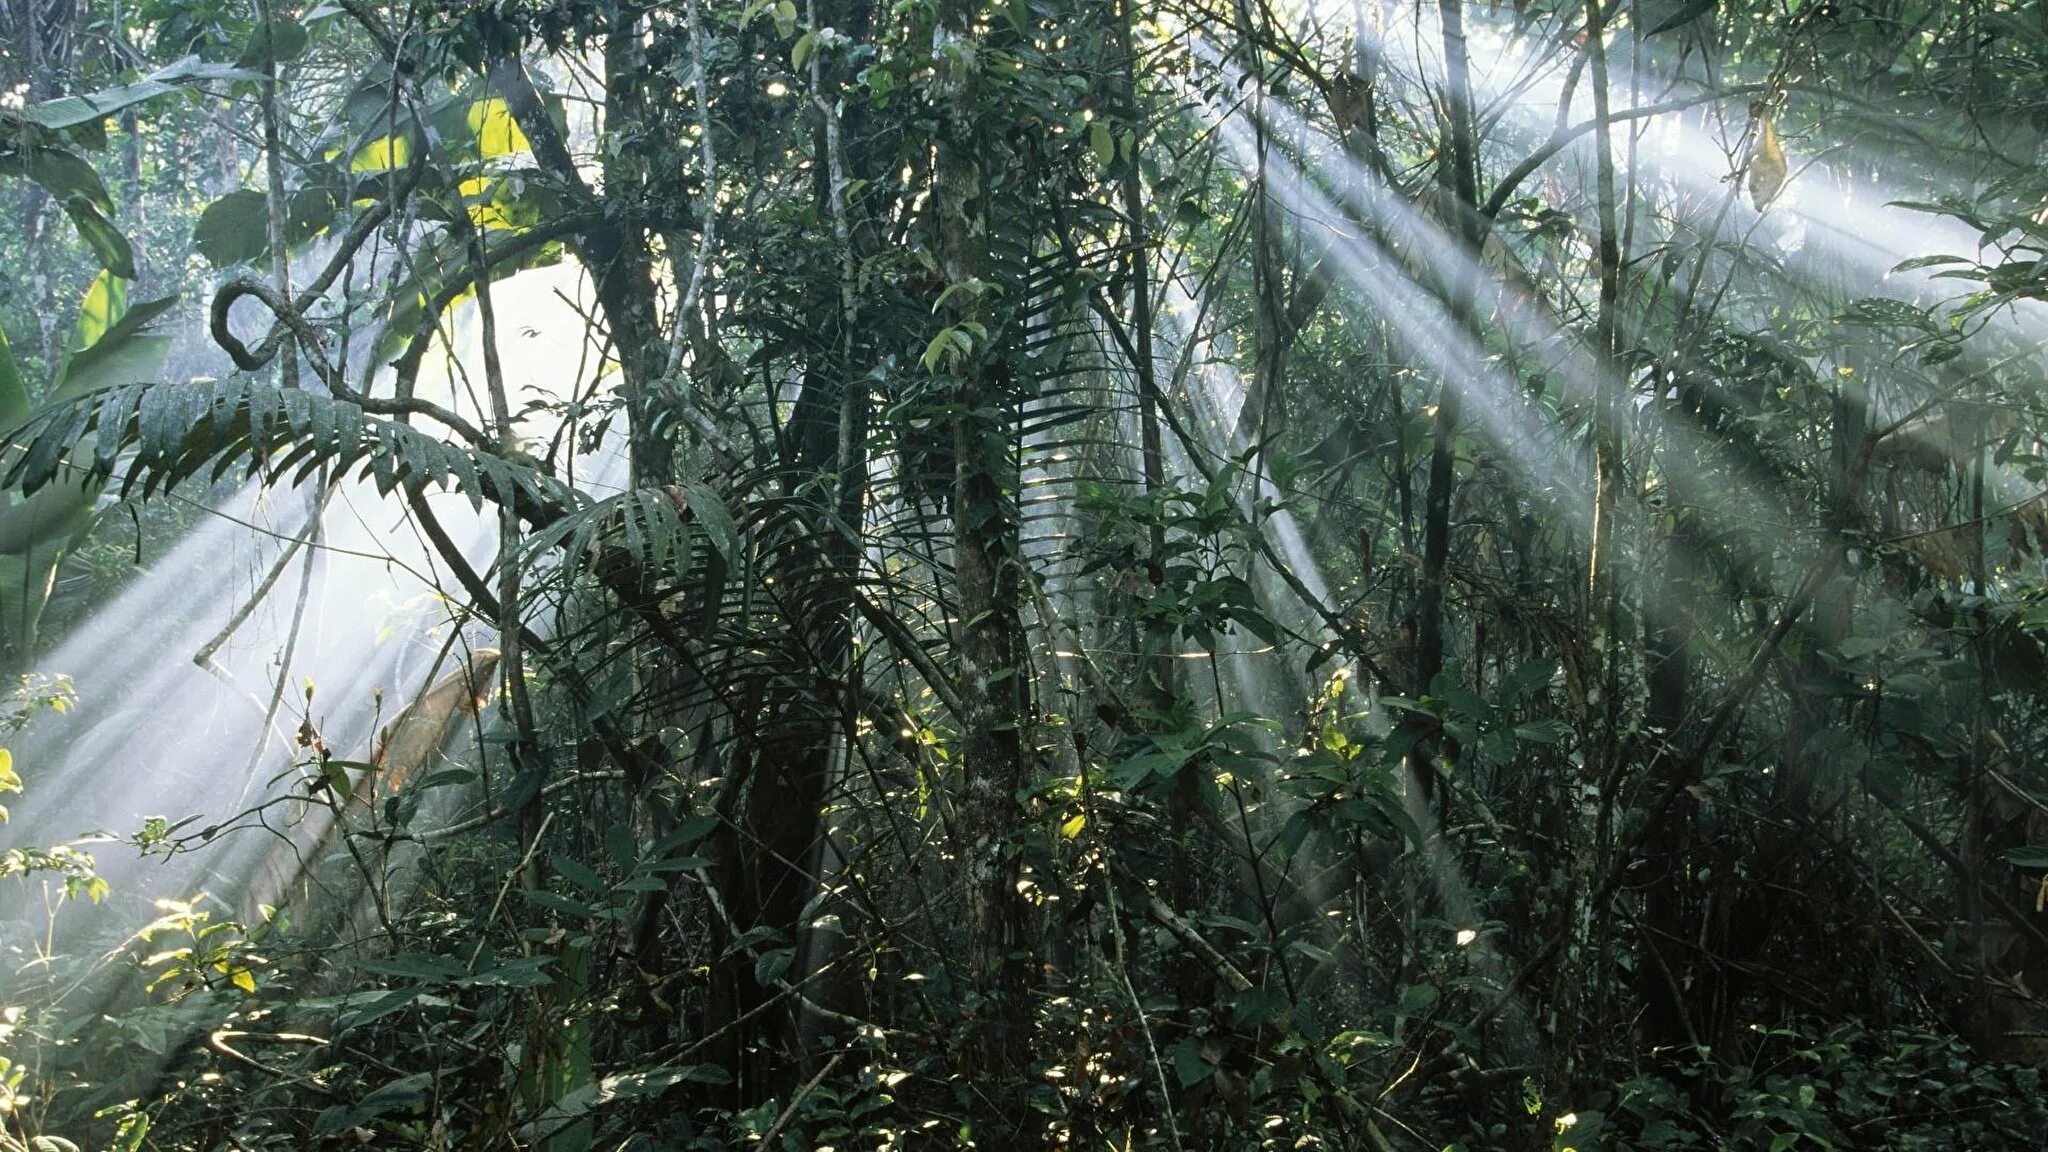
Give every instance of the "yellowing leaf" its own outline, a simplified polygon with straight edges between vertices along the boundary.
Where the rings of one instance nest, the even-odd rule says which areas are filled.
[[[465,200],[472,223],[478,227],[489,229],[508,229],[514,226],[510,218],[492,197],[494,182],[483,177],[474,177],[460,182],[458,192]]]
[[[81,351],[92,346],[118,321],[126,309],[126,282],[103,270],[93,281],[82,299],[74,333],[73,348]]]
[[[236,968],[230,975],[231,982],[245,993],[254,994],[256,990],[256,984],[252,972],[246,968]]]
[[[1115,160],[1116,152],[1114,140],[1108,127],[1100,120],[1091,123],[1089,131],[1090,146],[1098,163],[1106,167]]]
[[[1085,828],[1087,821],[1085,815],[1078,814],[1063,822],[1059,829],[1063,838],[1074,839]]]
[[[11,751],[5,748],[0,748],[0,792],[22,792],[22,784],[14,768]]]
[[[467,122],[476,136],[481,156],[486,159],[531,151],[530,144],[503,100],[495,97],[478,101],[470,106]]]
[[[350,170],[354,173],[371,173],[387,171],[406,166],[410,161],[410,140],[402,136],[385,136],[367,143],[355,153],[350,162]]]
[[[1757,126],[1757,138],[1749,162],[1748,187],[1752,201],[1757,210],[1762,211],[1776,198],[1786,182],[1788,174],[1787,160],[1770,112],[1760,104],[1752,106],[1752,120]]]

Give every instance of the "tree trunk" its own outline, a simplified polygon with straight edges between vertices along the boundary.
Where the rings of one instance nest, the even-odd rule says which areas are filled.
[[[952,642],[963,709],[961,743],[966,792],[958,808],[967,875],[967,964],[971,985],[990,1002],[968,1057],[977,1075],[1001,1077],[1025,1066],[1029,1037],[1027,909],[1018,891],[1019,797],[1027,778],[1023,738],[1030,673],[1020,614],[1022,569],[1015,502],[1018,480],[1013,439],[1016,383],[996,354],[978,338],[955,370],[954,476],[951,498],[955,603]],[[975,3],[947,0],[941,5],[935,48],[941,106],[933,195],[942,272],[949,287],[980,279],[989,223],[983,137],[978,117],[979,69]],[[952,323],[976,323],[984,308],[975,292],[957,291],[948,302]]]
[[[1454,465],[1465,381],[1445,380],[1441,389],[1434,430],[1425,505],[1423,566],[1418,597],[1415,678],[1410,692],[1418,697],[1426,692],[1445,665],[1445,585],[1451,533],[1450,516],[1456,482]],[[1468,330],[1472,316],[1481,222],[1477,210],[1477,158],[1462,0],[1444,0],[1439,9],[1446,62],[1446,95],[1449,119],[1445,129],[1447,176],[1457,217],[1457,233],[1473,264],[1461,265],[1452,278],[1450,311],[1453,329]],[[1437,740],[1423,739],[1409,759],[1409,787],[1419,815],[1427,816],[1434,811]]]

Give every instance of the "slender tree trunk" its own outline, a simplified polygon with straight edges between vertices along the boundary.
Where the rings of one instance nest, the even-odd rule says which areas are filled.
[[[267,234],[274,287],[286,300],[292,297],[286,211],[287,193],[283,147],[283,114],[278,95],[279,68],[274,51],[266,51],[260,88],[266,179]],[[277,360],[280,384],[288,389],[299,387],[299,371],[295,338],[287,335]],[[256,7],[259,23],[267,27],[275,18],[270,0],[258,0]],[[266,35],[262,43],[273,44],[274,39]]]
[[[797,527],[777,542],[790,626],[816,664],[816,682],[787,691],[771,691],[762,711],[765,721],[749,783],[741,833],[727,854],[740,864],[720,879],[737,926],[773,929],[770,947],[791,949],[787,981],[820,991],[806,981],[825,953],[825,941],[810,929],[804,914],[819,886],[826,860],[822,809],[854,738],[859,691],[853,633],[868,463],[866,453],[870,391],[853,364],[858,341],[858,259],[845,191],[850,176],[837,103],[827,91],[824,64],[813,54],[807,81],[818,118],[813,127],[813,193],[818,217],[831,222],[839,273],[825,341],[813,352],[792,422],[787,490],[805,506]],[[743,1104],[783,1093],[809,1074],[815,1057],[807,1048],[807,1014],[784,998],[787,1008],[745,1027],[770,1041],[778,1051],[763,1051]],[[755,980],[751,960],[727,958],[742,1018],[778,994]],[[808,6],[810,24],[822,27],[816,2]]]
[[[38,334],[37,353],[44,365],[54,368],[61,354],[58,318],[51,275],[48,231],[59,212],[56,202],[39,184],[29,183],[24,187],[22,218],[24,263],[27,271],[31,306]],[[13,4],[14,42],[22,61],[23,104],[32,105],[51,98],[56,92],[56,69],[48,57],[50,31],[46,23],[48,5],[30,2]]]
[[[1018,544],[1014,421],[1016,383],[997,354],[978,340],[956,369],[952,507],[954,583],[953,651],[959,663],[965,795],[957,808],[967,867],[967,965],[972,985],[991,1002],[969,1057],[979,1076],[999,1076],[1023,1068],[1029,1044],[1027,908],[1018,891],[1019,796],[1027,780],[1024,738],[1030,672],[1020,616],[1022,567]],[[947,284],[960,287],[980,278],[988,228],[983,139],[979,121],[979,47],[972,0],[944,0],[934,41],[941,105],[933,195],[942,270]],[[949,300],[950,321],[974,323],[984,307],[973,291],[959,291]]]
[[[1647,877],[1642,886],[1642,932],[1636,947],[1635,989],[1644,1007],[1641,1034],[1653,1049],[1697,1040],[1688,990],[1693,989],[1691,951],[1681,942],[1697,938],[1688,926],[1688,870],[1693,849],[1694,802],[1689,793],[1679,795],[1658,827],[1645,836]],[[1695,616],[1690,607],[1700,594],[1698,528],[1687,494],[1690,485],[1676,477],[1692,465],[1691,460],[1668,460],[1664,469],[1667,520],[1644,623],[1647,741],[1653,755],[1669,760],[1682,755],[1679,732],[1685,721],[1691,697]],[[1672,408],[1674,420],[1684,424],[1690,406],[1688,388]],[[1663,447],[1668,458],[1681,450],[1668,442]]]
[[[1423,563],[1418,598],[1414,694],[1426,693],[1445,664],[1445,586],[1450,544],[1456,449],[1466,381],[1445,380],[1441,390],[1434,428],[1423,521]],[[1472,316],[1481,222],[1478,214],[1477,155],[1462,0],[1445,0],[1439,7],[1446,62],[1446,97],[1448,121],[1445,127],[1446,182],[1452,193],[1459,234],[1471,265],[1460,265],[1451,289],[1451,322],[1455,329],[1468,330]],[[1409,775],[1414,801],[1423,814],[1434,810],[1436,741],[1427,739],[1410,758]]]
[[[1137,97],[1136,78],[1139,63],[1131,34],[1137,15],[1132,0],[1121,0],[1116,30],[1123,67],[1119,80],[1119,100],[1134,141],[1120,185],[1126,230],[1126,278],[1131,296],[1130,323],[1135,359],[1133,370],[1137,382],[1141,462],[1146,494],[1156,496],[1165,486],[1159,395],[1153,337],[1151,243],[1138,151],[1146,137],[1145,117]],[[1172,655],[1163,648],[1149,654],[1141,673],[1144,680],[1144,697],[1157,709],[1169,708],[1177,692]],[[1163,582],[1166,545],[1164,518],[1154,518],[1149,531],[1148,578],[1156,590]]]
[[[612,335],[631,416],[633,477],[637,485],[667,484],[673,473],[673,434],[671,406],[663,395],[666,352],[656,315],[652,257],[643,222],[615,218],[609,211],[605,222],[587,234],[585,257],[595,281],[596,293]],[[646,60],[641,41],[641,9],[621,2],[611,8],[604,52],[606,134],[626,138],[644,129]],[[637,150],[628,150],[604,157],[604,195],[611,206],[638,205],[649,177]]]
[[[1619,305],[1622,258],[1619,241],[1616,177],[1610,116],[1609,71],[1605,41],[1607,17],[1603,0],[1586,0],[1586,30],[1596,131],[1596,182],[1599,286],[1595,340],[1595,496],[1588,568],[1587,621],[1603,672],[1603,715],[1613,719],[1618,675],[1613,650],[1619,641],[1614,631],[1618,587],[1614,572],[1614,512],[1621,479],[1621,437],[1617,422],[1619,406]],[[1611,752],[1611,739],[1603,741]]]
[[[1606,44],[1607,10],[1602,0],[1585,0],[1585,32],[1595,118],[1598,297],[1595,322],[1593,431],[1594,447],[1594,494],[1582,628],[1591,654],[1589,679],[1597,686],[1597,720],[1593,736],[1585,745],[1585,776],[1601,788],[1601,816],[1591,851],[1597,856],[1609,840],[1607,823],[1620,781],[1620,583],[1615,572],[1615,512],[1621,481],[1619,316],[1621,256]],[[1560,1047],[1573,1052],[1579,1027],[1598,1028],[1604,1021],[1587,1019],[1577,998],[1585,986],[1575,982],[1562,988]],[[1594,909],[1590,945],[1596,954],[1613,944],[1613,924],[1605,909]],[[1591,989],[1593,1004],[1606,1004],[1603,982],[1598,976]]]

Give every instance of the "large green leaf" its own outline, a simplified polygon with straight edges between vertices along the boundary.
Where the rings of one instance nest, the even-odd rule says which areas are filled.
[[[195,55],[186,57],[135,82],[94,93],[68,96],[40,103],[21,111],[22,119],[46,128],[57,130],[77,127],[158,97],[187,89],[199,83],[226,80],[253,81],[263,79],[260,75],[242,68],[205,62]]]
[[[20,556],[57,549],[70,539],[90,518],[103,484],[85,482],[81,480],[53,483],[25,499],[0,507],[0,556]]]
[[[104,272],[87,294],[77,328],[91,343],[71,355],[50,398],[57,406],[74,396],[154,379],[160,372],[170,346],[170,337],[146,333],[146,326],[176,303],[176,296],[143,302],[125,310],[116,304],[126,296],[123,284]],[[48,553],[47,564],[53,567],[65,544],[90,521],[92,510],[104,485],[104,475],[94,475],[83,463],[73,469],[61,466],[71,449],[50,439],[29,446],[22,463],[51,478],[51,482],[24,500],[0,508],[0,556]],[[18,385],[21,403],[14,411],[0,387],[0,426],[11,434],[30,417],[25,386]],[[22,613],[30,628],[40,607],[32,593]],[[83,414],[70,416],[70,427],[83,427]],[[30,573],[40,571],[35,560]]]
[[[0,555],[0,633],[17,655],[34,649],[41,615],[48,602],[53,589],[56,572],[64,552],[63,541],[51,546],[37,548],[25,555],[15,554]]]
[[[0,429],[10,429],[17,426],[30,412],[30,401],[25,383],[4,332],[0,330]]]
[[[259,259],[268,248],[268,201],[264,192],[242,188],[217,199],[203,211],[193,233],[193,247],[217,268]]]
[[[240,68],[257,69],[270,62],[281,63],[295,59],[305,51],[310,39],[307,29],[296,20],[287,17],[273,16],[269,21],[256,27],[237,63]]]
[[[177,303],[177,295],[132,304],[93,344],[69,357],[50,398],[58,400],[120,385],[153,381],[158,377],[169,348],[170,337],[146,333],[147,327]]]
[[[1713,13],[1717,6],[1717,0],[1685,0],[1670,11],[1644,13],[1646,22],[1653,21],[1647,36],[1655,36],[1680,28]]]
[[[127,280],[135,277],[132,249],[110,218],[114,209],[111,198],[91,165],[71,151],[38,141],[0,141],[0,172],[26,176],[47,190],[63,207],[89,249],[106,269]],[[32,129],[26,135],[37,135]]]
[[[97,331],[89,346],[70,354],[59,373],[47,401],[54,403],[100,389],[155,380],[171,345],[169,337],[146,333],[146,327],[177,303],[176,295],[145,301],[116,311],[113,321]],[[12,435],[34,414],[30,394],[2,334],[0,337],[0,435]],[[80,316],[79,331],[84,332],[89,327],[84,316]],[[86,297],[89,306],[93,292]]]
[[[119,230],[103,212],[82,197],[72,197],[63,201],[63,206],[82,239],[105,269],[124,279],[134,279],[137,274],[131,246]]]
[[[75,153],[61,147],[41,145],[20,150],[17,169],[41,186],[60,202],[80,200],[103,213],[113,213],[114,204],[104,184],[90,163]]]

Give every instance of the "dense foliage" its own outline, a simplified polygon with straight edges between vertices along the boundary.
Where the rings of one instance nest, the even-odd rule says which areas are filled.
[[[95,871],[114,852],[169,862],[257,828],[171,811],[88,845],[17,819],[0,851],[0,1148],[1641,1148],[2037,1148],[2048,1116],[2048,403],[2039,348],[2048,328],[2048,18],[2020,0],[1359,0],[1268,4],[1075,0],[28,1],[0,4],[1,651],[20,688],[10,730],[60,724],[74,701],[59,643],[240,485],[324,492],[360,476],[436,555],[439,608],[496,643],[407,706],[320,698],[282,635],[265,714],[298,724],[285,800],[335,824],[261,900],[225,898],[219,874],[129,925],[87,911],[123,895]],[[393,722],[361,764],[323,729],[345,709]],[[451,538],[440,492],[464,496],[498,535],[482,556]],[[576,331],[533,328],[530,285],[558,286]],[[522,387],[542,349],[581,348],[578,369]],[[35,792],[39,764],[0,752],[0,792]],[[590,482],[606,452],[623,454],[623,485]],[[257,593],[289,598],[288,549]]]

